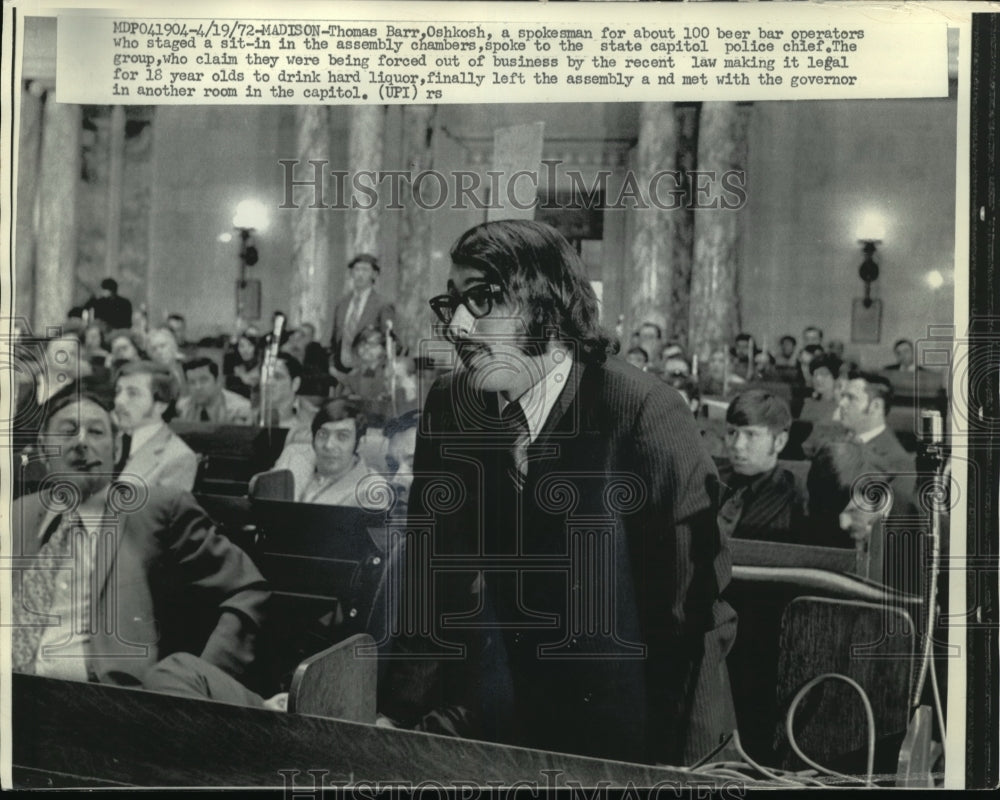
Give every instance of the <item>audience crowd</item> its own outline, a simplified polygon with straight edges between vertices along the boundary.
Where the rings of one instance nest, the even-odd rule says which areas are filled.
[[[186,493],[203,490],[204,457],[197,449],[199,430],[223,431],[238,427],[283,431],[284,438],[270,469],[289,473],[287,501],[405,514],[423,397],[415,359],[393,328],[394,308],[376,289],[379,261],[363,253],[350,263],[352,290],[335,308],[333,331],[325,347],[307,320],[284,332],[278,342],[255,326],[243,324],[226,339],[189,340],[184,315],[172,312],[152,330],[110,278],[102,283],[100,296],[72,311],[62,334],[45,341],[16,342],[17,386],[15,440],[21,446],[18,493],[28,500],[46,479],[27,467],[40,463],[72,473],[84,501],[108,492],[112,477],[152,491],[156,503],[134,519],[139,553],[167,550],[170,567],[157,580],[172,581],[171,592],[197,585],[208,638],[192,659],[166,663],[162,670],[183,672],[185,681],[217,680],[217,670],[238,681],[245,672],[245,631],[257,622],[264,593],[261,575],[239,550],[214,533],[209,520]],[[863,368],[814,325],[770,343],[744,333],[700,358],[685,343],[665,338],[660,325],[645,321],[618,349],[620,359],[675,388],[689,407],[719,472],[718,526],[726,538],[865,550],[888,518],[916,510],[917,474],[914,437],[901,437],[890,412],[901,394],[912,405],[915,365],[913,341],[901,339],[894,344],[896,362],[878,369]],[[54,675],[52,665],[18,644],[16,667]],[[41,434],[57,431],[76,437],[58,458],[45,454]],[[862,502],[872,486],[890,486],[890,499],[880,505]],[[381,475],[393,489],[388,495],[359,489]],[[31,519],[43,533],[52,519]],[[178,643],[163,638],[159,645],[181,651]],[[69,602],[57,593],[45,595],[51,603]],[[153,686],[145,672],[135,682]],[[144,596],[143,608],[160,600]]]

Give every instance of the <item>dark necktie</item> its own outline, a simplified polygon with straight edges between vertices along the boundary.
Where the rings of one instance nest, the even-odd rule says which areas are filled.
[[[50,612],[55,590],[56,571],[72,569],[73,532],[83,527],[78,516],[67,514],[58,522],[58,526],[46,542],[41,546],[35,559],[35,567],[29,567],[22,572],[21,603],[13,606],[12,657],[13,671],[33,674],[39,646],[47,626],[38,621],[38,615],[44,615]]]
[[[527,452],[530,441],[530,431],[526,417],[522,408],[517,401],[507,404],[501,413],[501,418],[504,429],[511,437],[510,454],[511,458],[509,473],[514,484],[518,491],[523,490],[527,469]]]
[[[200,413],[199,417],[200,421],[206,422],[210,422],[211,420],[208,410],[204,407],[202,407]]]
[[[121,455],[116,466],[116,471],[120,472],[124,467],[127,462],[130,455],[132,440],[132,435],[126,433],[121,436]]]
[[[718,523],[720,531],[726,539],[732,537],[742,516],[746,494],[749,488],[749,483],[741,482],[734,491],[729,493],[728,497],[722,505],[718,513]]]

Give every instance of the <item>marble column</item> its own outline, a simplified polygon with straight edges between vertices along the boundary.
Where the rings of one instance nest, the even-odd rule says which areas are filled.
[[[409,187],[404,187],[401,201],[404,206],[400,223],[398,292],[396,305],[398,322],[401,328],[399,334],[411,348],[416,348],[419,340],[430,336],[434,317],[425,300],[438,289],[432,283],[431,258],[433,212],[417,203]],[[414,105],[403,107],[403,160],[412,177],[433,167],[433,136],[436,113],[436,105]]]
[[[294,326],[308,321],[316,325],[317,335],[321,338],[327,334],[331,319],[330,262],[327,225],[330,211],[310,208],[310,202],[301,202],[292,219],[292,282],[291,321]],[[324,158],[329,148],[329,110],[327,106],[299,106],[294,109],[297,134],[297,154],[300,164],[307,164],[310,159]]]
[[[75,289],[77,250],[76,229],[76,201],[80,174],[82,111],[79,105],[55,102],[54,92],[49,92],[44,106],[42,137],[38,178],[38,211],[36,277],[34,303],[33,330],[43,334],[46,327],[60,324],[73,304]]]
[[[669,208],[669,181],[660,181],[656,194],[660,198],[655,205],[651,200],[649,188],[652,176],[661,171],[675,169],[676,127],[673,103],[647,102],[640,106],[639,132],[632,173],[647,207],[633,209],[630,213],[632,230],[629,251],[629,277],[626,284],[626,335],[647,320],[666,328],[671,303],[674,238],[678,211]]]
[[[382,168],[385,132],[385,107],[376,105],[350,107],[349,152],[348,170],[352,177],[360,171],[377,171]],[[353,197],[360,204],[373,206],[369,208],[351,208],[346,215],[346,243],[345,264],[356,255],[363,252],[379,255],[379,222],[382,211],[380,202],[371,203],[370,198],[357,191]],[[371,179],[366,185],[374,183]]]
[[[673,275],[670,312],[668,316],[668,325],[665,335],[667,339],[674,338],[686,345],[688,337],[691,279],[694,245],[694,211],[692,202],[691,171],[697,169],[697,140],[699,107],[696,103],[675,104],[675,114],[677,133],[676,167],[684,190],[683,207],[679,209],[676,216],[673,255]]]
[[[125,132],[126,118],[124,106],[117,105],[111,108],[108,135],[109,159],[108,164],[106,234],[105,239],[105,275],[117,278],[120,274],[120,251],[122,220],[124,163],[125,155]]]
[[[17,210],[15,236],[15,283],[13,315],[27,318],[32,316],[35,278],[34,271],[37,244],[35,226],[35,216],[43,108],[42,96],[44,89],[40,83],[32,82],[24,85],[21,92],[17,190]]]
[[[730,344],[742,325],[739,295],[739,279],[741,251],[740,212],[732,209],[699,207],[695,212],[694,260],[691,279],[689,336],[691,351],[706,359],[713,347]],[[699,195],[701,206],[733,199],[721,191],[722,174],[729,170],[745,170],[749,109],[734,102],[704,102],[700,113],[698,137],[698,172],[715,172],[715,180],[701,176],[699,186],[708,187],[708,192]]]

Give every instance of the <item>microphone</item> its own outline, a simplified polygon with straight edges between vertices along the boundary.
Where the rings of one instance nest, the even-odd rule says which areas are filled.
[[[274,314],[271,337],[262,365],[260,389],[261,395],[261,402],[259,427],[269,427],[271,422],[270,393],[268,387],[280,347],[280,342],[286,319],[284,313],[278,312]]]
[[[393,323],[392,319],[387,319],[385,324],[386,328],[385,345],[389,370],[389,390],[391,410],[393,417],[397,416],[396,389],[395,358],[395,350],[392,337],[393,327]]]

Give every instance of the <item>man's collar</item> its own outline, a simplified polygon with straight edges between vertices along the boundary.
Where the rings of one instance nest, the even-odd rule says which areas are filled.
[[[151,424],[142,426],[134,430],[131,435],[132,439],[130,454],[133,454],[154,437],[166,426],[164,422],[160,421]]]
[[[778,468],[777,462],[774,467],[763,472],[752,475],[744,475],[733,471],[727,478],[727,482],[731,489],[736,489],[742,486],[746,486],[751,494],[758,492],[762,486],[768,482]]]
[[[358,301],[361,306],[366,302],[374,287],[370,286],[359,292],[354,292],[354,298]]]
[[[884,423],[866,432],[857,434],[857,438],[863,443],[867,444],[887,429]]]
[[[571,352],[567,350],[560,350],[545,354],[547,358],[553,358],[557,353],[562,355],[542,379],[530,387],[518,400],[528,422],[530,436],[532,443],[536,440],[562,391],[568,382],[568,378],[574,362]],[[500,411],[509,404],[500,396]]]

